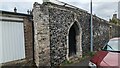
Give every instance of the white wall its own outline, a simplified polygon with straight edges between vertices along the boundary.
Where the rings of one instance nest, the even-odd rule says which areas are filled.
[[[23,27],[24,29],[23,24],[22,22],[17,23],[19,22],[11,22],[3,21],[2,26],[2,48],[3,50],[1,54],[0,52],[0,56],[3,52],[3,56],[2,54],[3,58],[2,60],[4,61],[0,62],[1,63],[2,63],[15,60],[21,59],[25,58],[25,47],[24,43],[25,45],[24,40],[24,31]]]

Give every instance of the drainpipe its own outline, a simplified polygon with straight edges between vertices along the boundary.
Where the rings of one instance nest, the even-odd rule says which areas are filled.
[[[32,18],[34,17],[31,17],[30,20],[32,24],[32,37],[33,41],[32,39],[33,45],[32,43],[33,47],[32,45],[33,57],[33,63],[34,67],[35,65],[34,66],[35,62],[34,49],[34,23]]]

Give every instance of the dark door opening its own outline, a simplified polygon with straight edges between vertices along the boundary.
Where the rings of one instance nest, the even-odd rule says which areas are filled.
[[[69,34],[69,56],[72,56],[76,54],[76,32],[74,24],[70,29]]]

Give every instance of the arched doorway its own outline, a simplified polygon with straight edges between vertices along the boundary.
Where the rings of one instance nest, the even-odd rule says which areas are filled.
[[[82,57],[82,47],[81,43],[82,39],[81,36],[82,38],[82,30],[79,23],[78,22],[74,22],[71,26],[68,31],[69,32],[68,35],[67,39],[68,37],[67,48],[67,58],[69,61],[69,57],[76,56],[80,57],[81,55]]]
[[[76,33],[77,35],[76,31],[75,26],[74,24],[70,29],[69,34],[69,56],[75,55],[76,53]]]

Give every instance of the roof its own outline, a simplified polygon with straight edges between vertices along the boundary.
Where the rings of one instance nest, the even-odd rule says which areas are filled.
[[[22,16],[32,16],[32,15],[21,13],[17,13],[8,11],[0,10],[0,13],[5,14],[17,15]]]
[[[17,13],[13,12],[5,11],[0,10],[0,21],[15,21],[16,23],[16,21],[20,22],[23,21],[23,18],[27,18],[26,17],[30,19],[32,19],[32,15],[28,14],[21,13]]]

